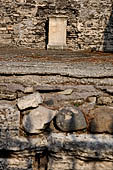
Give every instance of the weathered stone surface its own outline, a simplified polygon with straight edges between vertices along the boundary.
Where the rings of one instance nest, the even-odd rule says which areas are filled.
[[[87,4],[87,0],[77,0],[79,1],[71,0],[66,0],[62,2],[60,0],[56,0],[52,1],[48,0],[44,1],[40,0],[35,0],[31,2],[23,0],[19,1],[18,0],[14,1],[7,0],[6,2],[1,1],[1,14],[0,25],[0,42],[2,45],[5,44],[33,47],[44,49],[46,46],[46,39],[45,32],[48,33],[47,24],[47,19],[49,15],[55,15],[62,14],[68,16],[67,35],[67,43],[69,48],[75,50],[82,49],[103,50],[107,51],[108,50],[113,51],[112,44],[112,2],[109,0],[107,2],[104,0],[99,0],[95,2],[92,0]]]
[[[19,137],[12,137],[11,139],[10,135],[8,138],[7,136],[6,145],[3,146],[3,143],[1,146],[0,144],[0,149],[5,149],[11,151],[15,151],[15,152],[28,150],[28,151],[36,149],[34,150],[37,151],[37,152],[42,150],[47,147],[47,140],[45,136],[43,134],[42,136],[38,136],[37,138],[37,136],[34,138],[31,137],[30,139],[30,137],[26,138],[21,136]],[[0,143],[1,144],[1,141]]]
[[[34,107],[32,108],[37,107],[41,102],[42,104],[42,99],[39,93],[37,91],[36,93],[28,95],[18,99],[18,100],[17,104],[20,110],[23,110],[27,108]]]
[[[66,89],[66,90],[59,92],[59,94],[68,95],[70,95],[73,91],[73,89]]]
[[[107,170],[112,170],[113,154],[113,139],[111,134],[107,135],[92,135],[94,134],[87,135],[85,133],[80,135],[78,134],[83,132],[78,131],[71,133],[64,133],[54,129],[52,120],[54,116],[48,116],[47,110],[39,113],[38,121],[34,123],[36,119],[35,114],[32,114],[32,123],[33,127],[36,131],[32,133],[30,132],[26,133],[25,130],[27,131],[22,125],[24,119],[30,115],[37,109],[31,108],[23,110],[18,123],[18,117],[15,116],[16,113],[9,118],[6,114],[8,115],[15,110],[20,113],[15,105],[16,105],[16,99],[9,102],[4,101],[0,102],[0,107],[2,111],[0,114],[0,153],[0,168],[3,169],[7,168],[6,170],[21,169],[40,169],[42,170],[42,166],[37,164],[41,162],[41,160],[44,154],[47,155],[48,164],[45,169],[55,170],[56,169],[73,170],[73,169],[77,170],[82,169],[100,170],[102,169]],[[18,96],[25,95],[25,97],[30,96],[23,93],[30,93],[34,91],[40,90],[40,93],[45,103],[49,106],[62,103],[65,106],[69,106],[67,102],[78,103],[79,108],[85,115],[86,120],[87,120],[86,116],[92,115],[93,120],[89,119],[88,123],[91,121],[100,119],[101,120],[99,125],[107,129],[102,132],[113,133],[109,130],[111,126],[109,125],[112,119],[112,108],[108,107],[109,102],[105,105],[106,109],[101,110],[104,114],[101,115],[99,111],[95,109],[96,105],[96,99],[102,96],[106,95],[107,91],[95,87],[94,84],[108,84],[112,86],[113,81],[111,77],[105,78],[101,77],[94,78],[89,77],[73,78],[65,72],[66,74],[63,76],[58,73],[51,70],[50,75],[43,75],[38,72],[33,73],[33,75],[29,75],[29,68],[23,76],[18,74],[13,76],[7,74],[7,76],[3,75],[0,78],[1,85],[0,88],[3,93],[11,89],[10,93],[14,94],[18,93]],[[72,93],[58,94],[62,91],[67,89],[72,89]],[[7,159],[9,151],[15,153],[15,157],[11,153],[10,158]],[[39,123],[39,118],[43,120],[43,125]],[[112,99],[112,92],[108,92],[107,96],[111,96]],[[2,154],[1,150],[5,151],[8,154],[4,155]],[[34,155],[33,160],[29,163],[32,154]],[[24,151],[30,154],[22,156]],[[7,107],[2,105],[7,105],[11,107],[10,109],[6,109]],[[25,90],[25,87],[34,87],[30,89]],[[40,126],[41,129],[37,130],[36,128]],[[38,108],[43,106],[36,106],[38,110]],[[95,116],[101,116],[97,119]],[[54,134],[53,135],[53,131],[58,133]],[[53,129],[50,134],[51,127]],[[94,133],[100,133],[100,131],[98,131]],[[47,132],[45,127],[48,127]],[[2,165],[7,165],[3,168]],[[90,131],[91,134],[93,132],[95,131]],[[4,87],[5,83],[7,87]],[[40,115],[43,114],[42,118]],[[51,69],[51,64],[49,66]],[[8,87],[8,82],[10,84]],[[9,119],[11,123],[7,120]],[[104,72],[102,75],[104,76]],[[79,120],[77,117],[77,121]],[[26,121],[28,123],[27,118]],[[48,138],[48,142],[46,141]],[[81,66],[82,69],[82,63]],[[112,69],[111,72],[112,75]]]
[[[62,15],[63,16],[59,15],[55,15],[57,16],[50,16],[49,19],[49,36],[48,40],[49,40],[47,47],[49,49],[61,49],[61,50],[66,48],[66,33],[67,21],[67,17]]]
[[[7,91],[8,92],[1,92],[0,95],[0,99],[5,100],[12,100],[16,99],[17,95],[16,93],[12,93]]]
[[[0,85],[0,99],[13,100],[17,98],[17,92],[19,91],[23,91],[24,89],[24,88],[21,84],[12,82],[6,82],[8,81],[4,82],[1,80]]]
[[[54,170],[52,169],[56,170],[60,169],[65,170],[111,170],[113,167],[113,163],[108,161],[96,161],[98,160],[94,161],[90,160],[91,161],[85,161],[69,155],[66,153],[58,153],[60,154],[51,155],[51,157],[49,157],[48,168],[48,170]]]
[[[58,91],[63,90],[67,88],[72,88],[77,86],[74,85],[80,84],[84,85],[88,84],[99,85],[109,85],[109,87],[112,87],[113,85],[113,79],[108,77],[109,78],[104,78],[100,79],[96,78],[80,78],[82,79],[77,78],[64,76],[54,75],[49,76],[47,75],[43,76],[37,75],[29,75],[11,76],[7,76],[2,75],[0,79],[0,83],[2,87],[0,87],[0,89],[4,89],[5,83],[7,84],[11,84],[12,88],[9,88],[15,91],[14,92],[19,90],[24,91],[23,87],[32,86],[38,91],[53,91],[57,90]],[[18,83],[18,89],[16,88],[15,90],[15,85],[12,84],[14,83],[15,81],[17,85]],[[72,86],[69,85],[71,84]]]
[[[53,107],[54,109],[55,106],[59,106],[58,105],[55,99],[53,98],[48,98],[44,100],[44,105],[48,106],[49,107]]]
[[[86,114],[87,114],[92,110],[94,109],[95,105],[95,103],[91,103],[85,102],[83,104],[79,106],[80,109]]]
[[[108,86],[104,85],[105,86],[96,86],[97,88],[102,90],[110,94],[112,94],[113,92],[113,85],[109,86],[108,84]]]
[[[56,117],[56,121],[55,122],[57,127],[62,131],[68,132],[80,130],[85,129],[87,127],[85,119],[83,113],[77,108],[73,106],[73,107],[70,106],[69,108],[68,106],[63,108],[58,112],[58,113]]]
[[[85,99],[86,100],[88,98],[94,97],[98,95],[101,95],[102,93],[102,92],[96,89],[95,88],[93,85],[76,85],[73,90],[74,92],[73,91],[73,96],[76,96],[73,98],[78,99]]]
[[[79,78],[85,78],[83,77],[92,78],[92,77],[97,78],[101,77],[103,78],[108,77],[112,77],[113,67],[112,63],[102,63],[102,65],[98,63],[98,65],[96,62],[96,64],[92,62],[93,63],[83,62],[78,62],[71,64],[73,63],[69,63],[63,62],[59,64],[59,62],[54,62],[50,61],[46,62],[17,62],[19,63],[13,62],[5,62],[1,61],[0,68],[0,73],[3,74],[16,74],[16,75],[34,74],[51,75],[51,74],[63,76],[67,76]]]
[[[93,104],[94,103],[95,105],[96,101],[96,97],[91,96],[87,98],[87,100],[88,102]]]
[[[58,91],[65,90],[67,88],[72,88],[72,86],[68,85],[69,82],[74,83],[74,87],[76,83],[80,83],[76,78],[72,78],[63,76],[55,75],[48,76],[48,75],[43,76],[39,75],[30,75],[18,76],[14,75],[16,76],[7,76],[9,77],[2,76],[0,79],[0,84],[1,88],[0,89],[4,88],[6,83],[7,86],[7,84],[11,84],[12,88],[9,89],[11,89],[15,92],[17,90],[25,91],[24,90],[23,86],[24,87],[33,87],[38,91],[44,92],[45,91]],[[18,89],[16,88],[17,86],[15,87],[14,83],[15,81],[18,85]],[[67,85],[64,85],[65,84]]]
[[[8,78],[7,78],[6,82],[4,78],[4,82],[2,78],[0,84],[0,89],[1,93],[4,93],[8,92],[6,93],[11,92],[9,93],[14,93],[18,91],[24,91],[24,87],[21,83],[17,82],[19,83],[16,82],[15,84],[15,81],[10,81],[8,83]],[[13,80],[13,78],[11,79]]]
[[[113,94],[113,86],[110,86],[106,88],[106,91],[111,94]]]
[[[29,133],[39,133],[46,128],[47,125],[49,124],[56,114],[56,111],[51,110],[46,108],[42,106],[39,106],[39,107],[33,110],[27,115],[24,116],[23,121],[23,125],[25,130]]]
[[[79,158],[83,160],[89,160],[93,159],[98,160],[113,161],[113,157],[112,153],[113,147],[113,139],[111,135],[99,134],[95,135],[89,134],[68,134],[66,135],[62,133],[52,133],[48,138],[48,151],[52,151],[55,155],[57,153],[59,154],[66,153],[66,155],[71,155],[71,156]]]
[[[1,138],[2,140],[6,140],[8,136],[13,137],[17,136],[19,135],[20,119],[20,112],[18,111],[16,106],[11,104],[12,103],[9,103],[5,101],[0,101],[0,128],[1,134],[0,132]]]
[[[95,108],[95,103],[85,102],[83,104],[79,106],[80,110],[84,113],[86,120],[87,120],[87,124],[90,124],[88,122],[90,122],[92,118],[94,118],[93,112],[92,114],[91,111],[92,110]]]
[[[75,106],[78,106],[84,103],[84,99],[76,99],[78,100],[74,100],[74,102],[73,102]]]
[[[101,96],[97,98],[97,104],[103,105],[107,105],[111,104],[113,100],[112,97],[106,96]]]
[[[70,90],[70,88],[60,92],[55,91],[54,93],[54,91],[51,93],[42,93],[42,96],[44,100],[44,104],[45,102],[48,106],[48,103],[52,102],[51,103],[51,107],[58,108],[64,107],[63,106],[68,104],[68,105],[73,103],[74,104],[78,106],[87,100],[87,98],[92,97],[94,103],[96,102],[95,99],[96,101],[96,96],[100,95],[102,94],[103,96],[103,92],[100,91],[95,89],[93,85],[74,85],[76,86],[72,86]]]
[[[24,91],[24,93],[33,93],[34,91],[33,87],[26,87]]]
[[[95,117],[91,120],[90,125],[90,131],[96,133],[113,133],[113,107],[101,106],[102,107],[97,107],[97,108],[91,111],[91,114],[95,115],[93,116]]]
[[[33,160],[31,154],[30,156],[28,152],[27,154],[25,153],[22,154],[22,153],[15,154],[10,152],[5,153],[5,150],[4,153],[1,153],[5,155],[5,157],[3,158],[0,157],[0,169],[3,170],[24,170],[29,169],[27,170],[32,170]],[[21,158],[20,156],[21,154]]]

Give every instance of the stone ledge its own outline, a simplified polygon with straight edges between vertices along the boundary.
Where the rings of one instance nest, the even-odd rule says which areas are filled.
[[[84,77],[91,78],[96,78],[103,77],[101,78],[109,77],[113,77],[113,64],[111,63],[102,63],[102,64],[83,62],[69,63],[63,63],[48,61],[49,62],[45,61],[46,62],[0,62],[0,74],[3,75],[29,75],[33,74],[38,75],[58,75],[71,77],[82,78],[86,78]]]
[[[113,154],[112,156],[113,148],[113,136],[109,135],[99,134],[96,135],[92,134],[72,134],[68,134],[66,135],[61,133],[57,134],[58,133],[52,133],[48,138],[48,150],[52,152],[58,153],[59,152],[69,152],[71,156],[72,155],[75,156],[81,159],[87,160],[91,159],[106,160],[113,161]]]
[[[34,139],[17,138],[13,139],[13,138],[8,140],[7,147],[7,148],[0,146],[1,149],[6,149],[10,151],[18,151],[31,150],[31,151],[35,149],[36,152],[38,152],[48,149],[48,152],[51,153],[55,154],[60,153],[60,154],[65,152],[66,153],[71,156],[74,156],[79,159],[84,160],[92,160],[109,161],[113,162],[113,153],[112,155],[113,149],[113,139],[112,135],[98,134],[66,134],[68,135],[61,133],[52,133],[46,138],[40,138],[38,137]]]

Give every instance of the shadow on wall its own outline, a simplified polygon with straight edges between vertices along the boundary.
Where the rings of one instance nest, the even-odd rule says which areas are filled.
[[[113,52],[113,5],[112,3],[112,8],[110,17],[107,25],[104,32],[104,38],[103,51],[106,52]]]
[[[46,48],[47,50],[48,40],[49,28],[49,20],[47,20],[45,24],[45,31],[46,29],[45,34],[45,40]]]

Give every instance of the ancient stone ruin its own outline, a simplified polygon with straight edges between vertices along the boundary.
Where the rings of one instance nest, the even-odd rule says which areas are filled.
[[[0,53],[0,132],[0,169],[3,170],[56,170],[60,169],[61,170],[109,170],[113,169],[113,88],[113,58],[109,56],[92,56],[85,53],[81,57],[81,53],[70,52],[64,53],[63,51],[58,53],[48,53],[43,56],[39,57],[34,56],[30,57],[33,51],[27,49],[27,53],[31,53],[29,57],[20,56],[16,54],[14,55],[8,48],[7,52]],[[46,58],[46,56],[50,56],[50,58]],[[42,55],[42,51],[39,55]]]
[[[112,0],[88,0],[25,0],[0,0],[0,91],[0,170],[113,170],[113,54],[104,52],[113,52],[113,37]]]
[[[64,1],[58,0],[31,0],[33,1],[27,0],[4,0],[6,1],[0,0],[0,10],[1,8],[0,15],[0,44],[4,46],[5,45],[15,46],[32,47],[39,49],[43,49],[47,48],[49,35],[48,36],[49,28],[49,19],[51,23],[52,18],[53,20],[52,16],[55,16],[58,20],[58,16],[67,16],[66,36],[66,44],[62,44],[65,46],[67,43],[67,48],[73,50],[85,50],[108,51],[113,51],[113,47],[112,42],[113,36],[112,32],[113,32],[112,4],[112,0],[100,0],[96,1],[92,0],[88,1],[89,0],[62,0]],[[61,37],[64,33],[65,36],[65,30],[63,33],[59,30],[58,32],[61,32]],[[64,29],[62,24],[60,24],[61,30]],[[60,45],[65,42],[64,40]],[[59,34],[56,35],[60,37]],[[51,46],[51,39],[50,44]],[[54,44],[59,45],[60,44]],[[58,21],[57,24],[58,26]]]

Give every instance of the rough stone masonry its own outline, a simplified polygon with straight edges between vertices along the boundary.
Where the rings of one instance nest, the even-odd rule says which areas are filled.
[[[33,1],[27,0],[0,0],[0,46],[16,46],[33,47],[39,49],[46,49],[48,42],[48,17],[54,15],[63,15],[68,17],[67,24],[67,36],[66,40],[68,49],[77,50],[84,50],[89,49],[87,50],[108,51],[113,51],[113,25],[112,8],[113,4],[112,0],[97,0],[99,1],[93,0],[62,0],[64,1],[58,0],[31,0]]]
[[[0,170],[113,170],[113,73],[113,58],[107,55],[101,57],[97,55],[90,57],[84,55],[80,57],[81,53],[68,53],[68,58],[66,53],[60,51],[60,60],[57,56],[53,61],[54,56],[52,54],[51,61],[45,56],[31,58],[33,57],[13,56],[12,54],[13,60],[9,57],[6,56],[10,54],[8,49],[8,54],[3,56],[5,58],[0,57]],[[47,56],[51,56],[49,52]]]

